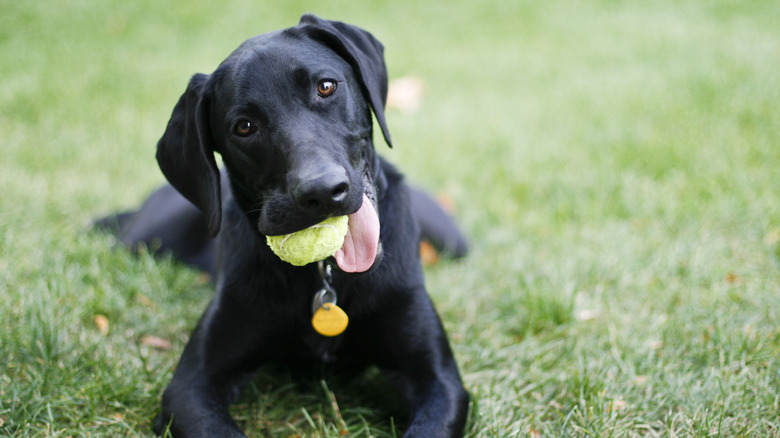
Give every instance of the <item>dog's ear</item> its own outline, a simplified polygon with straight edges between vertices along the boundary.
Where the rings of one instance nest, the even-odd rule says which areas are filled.
[[[214,157],[214,142],[210,131],[208,114],[209,108],[208,99],[204,97],[204,89],[209,76],[197,73],[190,81],[186,90],[174,108],[166,129],[157,146],[157,161],[163,173],[174,188],[201,210],[207,221],[209,232],[213,238],[219,231],[221,224],[221,193],[219,172]]]
[[[384,115],[388,86],[388,76],[383,54],[384,49],[382,44],[369,33],[355,26],[336,21],[324,20],[309,14],[301,16],[299,28],[311,38],[321,42],[333,50],[348,62],[356,72],[376,118],[388,146],[392,147],[391,139]]]

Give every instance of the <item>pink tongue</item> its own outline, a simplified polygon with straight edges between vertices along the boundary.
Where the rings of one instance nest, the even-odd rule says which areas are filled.
[[[336,252],[334,256],[340,269],[345,272],[351,273],[364,272],[372,266],[376,258],[379,241],[379,233],[380,229],[378,216],[368,197],[364,193],[362,206],[356,213],[349,215],[349,228],[342,248]]]

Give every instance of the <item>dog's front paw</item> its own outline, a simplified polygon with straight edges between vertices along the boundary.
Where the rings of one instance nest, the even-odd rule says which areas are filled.
[[[161,412],[153,419],[152,428],[153,433],[159,436],[165,435],[170,437],[170,418]]]

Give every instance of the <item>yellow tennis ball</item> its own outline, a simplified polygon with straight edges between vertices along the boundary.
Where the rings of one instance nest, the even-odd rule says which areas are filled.
[[[336,253],[343,245],[348,229],[348,216],[342,216],[329,218],[320,223],[294,233],[276,236],[267,236],[267,243],[274,253],[281,259],[295,266],[303,266],[316,261],[322,260]]]

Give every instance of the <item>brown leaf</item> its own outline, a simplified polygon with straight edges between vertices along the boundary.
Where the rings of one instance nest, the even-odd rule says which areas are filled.
[[[137,303],[145,307],[151,307],[154,305],[153,304],[151,300],[148,296],[138,293],[135,297]]]
[[[142,337],[140,343],[143,345],[158,349],[164,350],[168,350],[172,348],[171,342],[163,338],[157,336],[151,335],[146,335]]]
[[[438,253],[434,247],[427,241],[424,240],[420,242],[420,255],[423,266],[431,266],[437,263],[439,258]]]
[[[101,314],[94,315],[94,322],[98,329],[101,334],[105,336],[109,333],[110,328],[109,321],[107,317]]]
[[[197,277],[197,281],[199,285],[205,285],[211,282],[211,275],[205,272],[201,272]]]
[[[629,407],[628,402],[624,400],[620,399],[617,399],[613,400],[610,407],[612,412],[617,412],[625,409]]]
[[[449,194],[442,192],[436,193],[436,201],[444,211],[451,215],[457,213],[457,207],[454,199]]]
[[[395,109],[408,114],[414,113],[418,111],[421,105],[422,98],[425,88],[425,83],[423,79],[413,76],[406,76],[390,81],[388,89],[387,102],[387,107]]]

